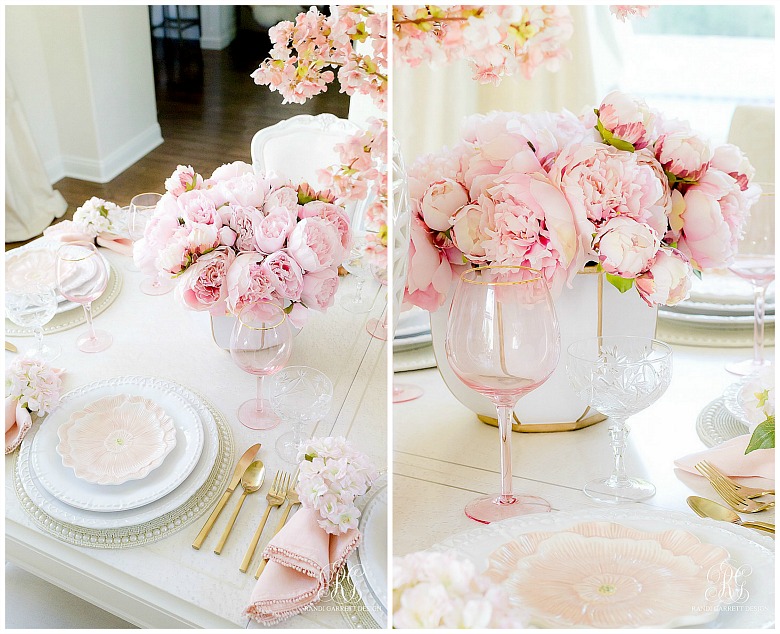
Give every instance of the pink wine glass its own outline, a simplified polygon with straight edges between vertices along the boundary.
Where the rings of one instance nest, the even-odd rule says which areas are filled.
[[[107,286],[109,275],[108,265],[93,243],[87,242],[72,242],[63,244],[57,251],[56,276],[59,292],[65,299],[83,305],[89,330],[77,339],[77,348],[83,352],[94,353],[107,349],[113,342],[112,334],[93,328],[92,303],[103,294]]]
[[[284,310],[277,305],[269,302],[261,302],[244,306],[239,313],[231,334],[230,353],[234,362],[244,371],[257,376],[257,397],[243,402],[238,411],[239,421],[246,427],[256,430],[265,430],[275,428],[281,421],[269,402],[263,396],[263,382],[265,377],[274,374],[284,367],[291,355],[293,334]]]
[[[387,317],[387,306],[385,306],[384,314],[382,315],[382,319],[370,318],[366,324],[366,331],[373,337],[386,342],[388,338]],[[386,262],[380,262],[372,261],[370,265],[371,273],[375,280],[380,284],[382,288],[386,288],[388,281],[388,274]]]
[[[490,399],[497,409],[501,447],[500,461],[502,478],[501,494],[478,498],[465,507],[466,516],[483,523],[490,523],[523,514],[551,511],[548,501],[535,496],[513,494],[511,440],[513,410],[519,398],[541,386],[554,371],[560,355],[560,333],[553,303],[546,282],[539,271],[527,267],[483,266],[464,271],[457,286],[448,318],[445,348],[447,359],[454,372],[466,386]]]

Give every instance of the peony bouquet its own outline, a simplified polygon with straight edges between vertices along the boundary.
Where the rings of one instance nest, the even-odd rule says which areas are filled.
[[[303,507],[315,510],[320,516],[318,523],[327,533],[334,534],[345,533],[357,527],[360,513],[354,503],[355,498],[366,493],[378,474],[367,456],[353,447],[344,437],[326,437],[308,440],[300,447],[298,459],[300,466],[297,490]]]
[[[304,325],[309,310],[324,311],[332,305],[339,282],[337,270],[350,248],[350,223],[342,207],[334,203],[330,191],[313,191],[306,183],[296,184],[275,176],[254,173],[252,166],[240,161],[221,166],[206,180],[189,166],[179,166],[165,184],[166,190],[147,227],[143,238],[134,247],[134,261],[146,275],[178,278],[176,295],[187,308],[216,315],[235,314],[245,305],[263,301],[277,302],[284,307],[294,325]]]
[[[421,551],[402,557],[395,557],[393,565],[393,626],[398,629],[440,629],[520,628],[523,624],[521,614],[509,602],[509,598],[503,589],[485,576],[477,574],[475,567],[470,561],[458,559],[454,554]]]
[[[413,211],[409,271],[405,299],[431,312],[443,304],[453,280],[466,266],[497,264],[530,266],[541,271],[556,295],[589,263],[594,263],[622,293],[634,288],[648,305],[674,304],[688,297],[691,276],[705,268],[722,267],[732,259],[751,205],[759,198],[760,188],[753,182],[754,170],[738,147],[728,144],[713,148],[683,121],[670,119],[650,110],[641,100],[615,90],[592,113],[578,117],[568,112],[526,114],[498,112],[467,118],[462,139],[452,148],[419,158],[408,172]]]

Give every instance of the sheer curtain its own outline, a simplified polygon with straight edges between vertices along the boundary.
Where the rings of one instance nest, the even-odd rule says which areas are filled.
[[[5,241],[10,242],[27,240],[40,234],[54,219],[62,216],[67,208],[67,203],[60,193],[52,189],[32,137],[27,121],[8,72],[6,72],[5,198],[6,208],[5,218],[6,222]]]
[[[584,107],[593,107],[612,85],[611,77],[617,77],[620,66],[619,46],[614,26],[615,19],[611,17],[606,6],[570,6],[574,23],[574,34],[567,44],[573,59],[563,63],[559,71],[554,73],[540,68],[531,81],[519,76],[506,77],[499,86],[479,84],[471,79],[472,74],[466,61],[433,69],[424,64],[413,69],[403,64],[395,64],[393,84],[394,133],[400,141],[405,160],[410,163],[418,156],[452,144],[457,140],[462,119],[467,115],[498,110],[529,112],[544,110],[556,111],[565,108],[579,115]]]

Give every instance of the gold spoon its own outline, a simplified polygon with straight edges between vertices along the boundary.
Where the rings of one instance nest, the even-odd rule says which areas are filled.
[[[244,473],[241,479],[241,483],[243,490],[238,503],[234,510],[224,531],[214,551],[215,554],[220,554],[231,531],[240,510],[247,495],[255,492],[261,488],[265,477],[265,468],[262,461],[258,460],[251,463]]]
[[[775,533],[775,525],[763,522],[747,521],[742,521],[738,514],[734,512],[730,509],[708,499],[696,496],[691,496],[686,499],[688,504],[699,516],[727,522],[771,533]]]

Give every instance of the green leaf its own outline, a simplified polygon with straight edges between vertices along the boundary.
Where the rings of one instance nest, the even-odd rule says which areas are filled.
[[[317,456],[314,454],[306,454],[304,459],[311,462]]]
[[[696,275],[697,278],[701,280],[703,276],[701,270],[694,268],[692,268],[694,275]]]
[[[633,286],[634,282],[634,278],[628,279],[607,273],[606,276],[607,281],[620,291],[620,293],[624,293],[629,290]]]
[[[599,132],[604,142],[622,151],[634,152],[635,149],[634,145],[626,141],[619,139],[613,135],[614,134],[605,128],[597,116],[597,123],[596,128]],[[597,114],[598,116],[598,111],[596,110]]]
[[[759,449],[767,449],[775,447],[775,418],[773,414],[767,418],[767,420],[757,426],[745,451],[745,455]]]
[[[759,408],[763,408],[767,402],[769,397],[769,390],[768,388],[760,392],[753,393],[756,398],[757,398],[758,402],[757,404]]]
[[[294,303],[291,303],[290,305],[284,308],[283,307],[283,311],[287,314],[290,314],[292,311],[294,307]]]

